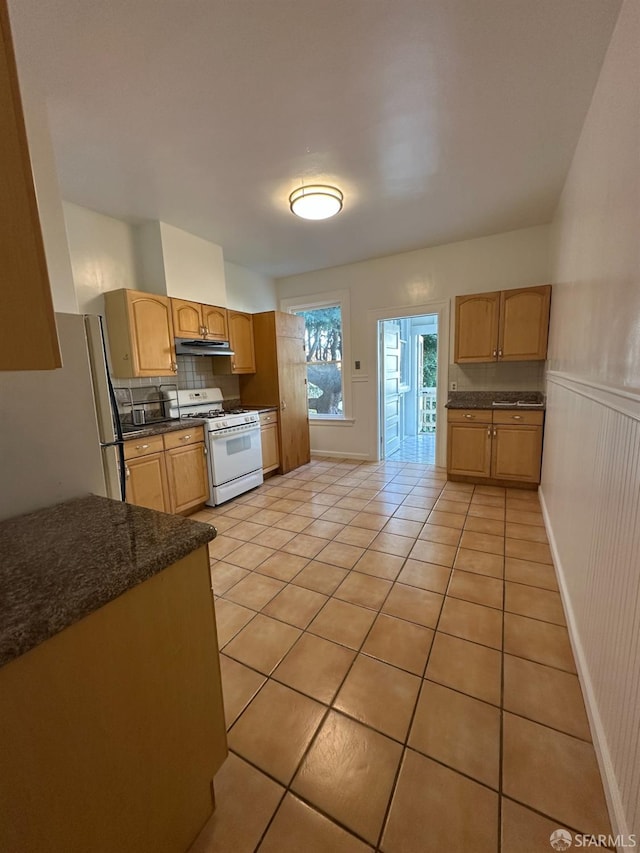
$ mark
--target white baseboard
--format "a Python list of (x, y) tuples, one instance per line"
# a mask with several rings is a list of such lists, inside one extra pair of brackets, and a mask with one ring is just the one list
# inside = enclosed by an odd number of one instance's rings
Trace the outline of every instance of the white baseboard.
[(629, 831), (605, 731), (599, 711), (586, 657), (582, 646), (572, 605), (568, 592), (564, 573), (542, 488), (539, 487), (539, 495), (545, 526), (558, 579), (559, 587), (567, 621), (568, 632), (576, 664), (578, 676), (581, 685), (595, 750), (600, 770), (611, 823), (614, 836), (629, 836)]
[(321, 456), (331, 458), (337, 458), (352, 459), (356, 461), (372, 461), (368, 453), (352, 453), (340, 451), (330, 451), (311, 448), (311, 452), (312, 456)]

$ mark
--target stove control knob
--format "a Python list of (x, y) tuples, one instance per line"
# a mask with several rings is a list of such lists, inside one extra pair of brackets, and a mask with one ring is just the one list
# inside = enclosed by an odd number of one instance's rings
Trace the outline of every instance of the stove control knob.
[(252, 420), (251, 416), (248, 416), (244, 418), (245, 423), (251, 423), (252, 421)]

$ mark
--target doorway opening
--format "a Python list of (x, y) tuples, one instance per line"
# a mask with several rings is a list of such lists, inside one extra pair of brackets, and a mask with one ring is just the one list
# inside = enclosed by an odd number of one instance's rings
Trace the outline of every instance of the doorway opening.
[(438, 365), (438, 313), (379, 320), (378, 324), (381, 372), (380, 455), (386, 460), (436, 464), (436, 452)]

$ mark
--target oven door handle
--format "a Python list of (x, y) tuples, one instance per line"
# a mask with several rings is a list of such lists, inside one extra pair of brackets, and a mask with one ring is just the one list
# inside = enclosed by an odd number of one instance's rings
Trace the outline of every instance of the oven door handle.
[(218, 440), (229, 436), (252, 433), (260, 433), (260, 426), (258, 424), (245, 427), (233, 427), (217, 431), (210, 431), (209, 435), (212, 440)]

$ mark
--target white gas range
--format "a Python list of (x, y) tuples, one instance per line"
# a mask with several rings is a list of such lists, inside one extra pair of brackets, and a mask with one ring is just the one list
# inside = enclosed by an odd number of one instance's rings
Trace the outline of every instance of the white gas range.
[(205, 427), (210, 491), (209, 505), (216, 506), (240, 494), (258, 486), (263, 482), (259, 412), (242, 409), (224, 411), (221, 391), (217, 388), (198, 389), (177, 391), (177, 407), (171, 408), (171, 416), (206, 419)]

